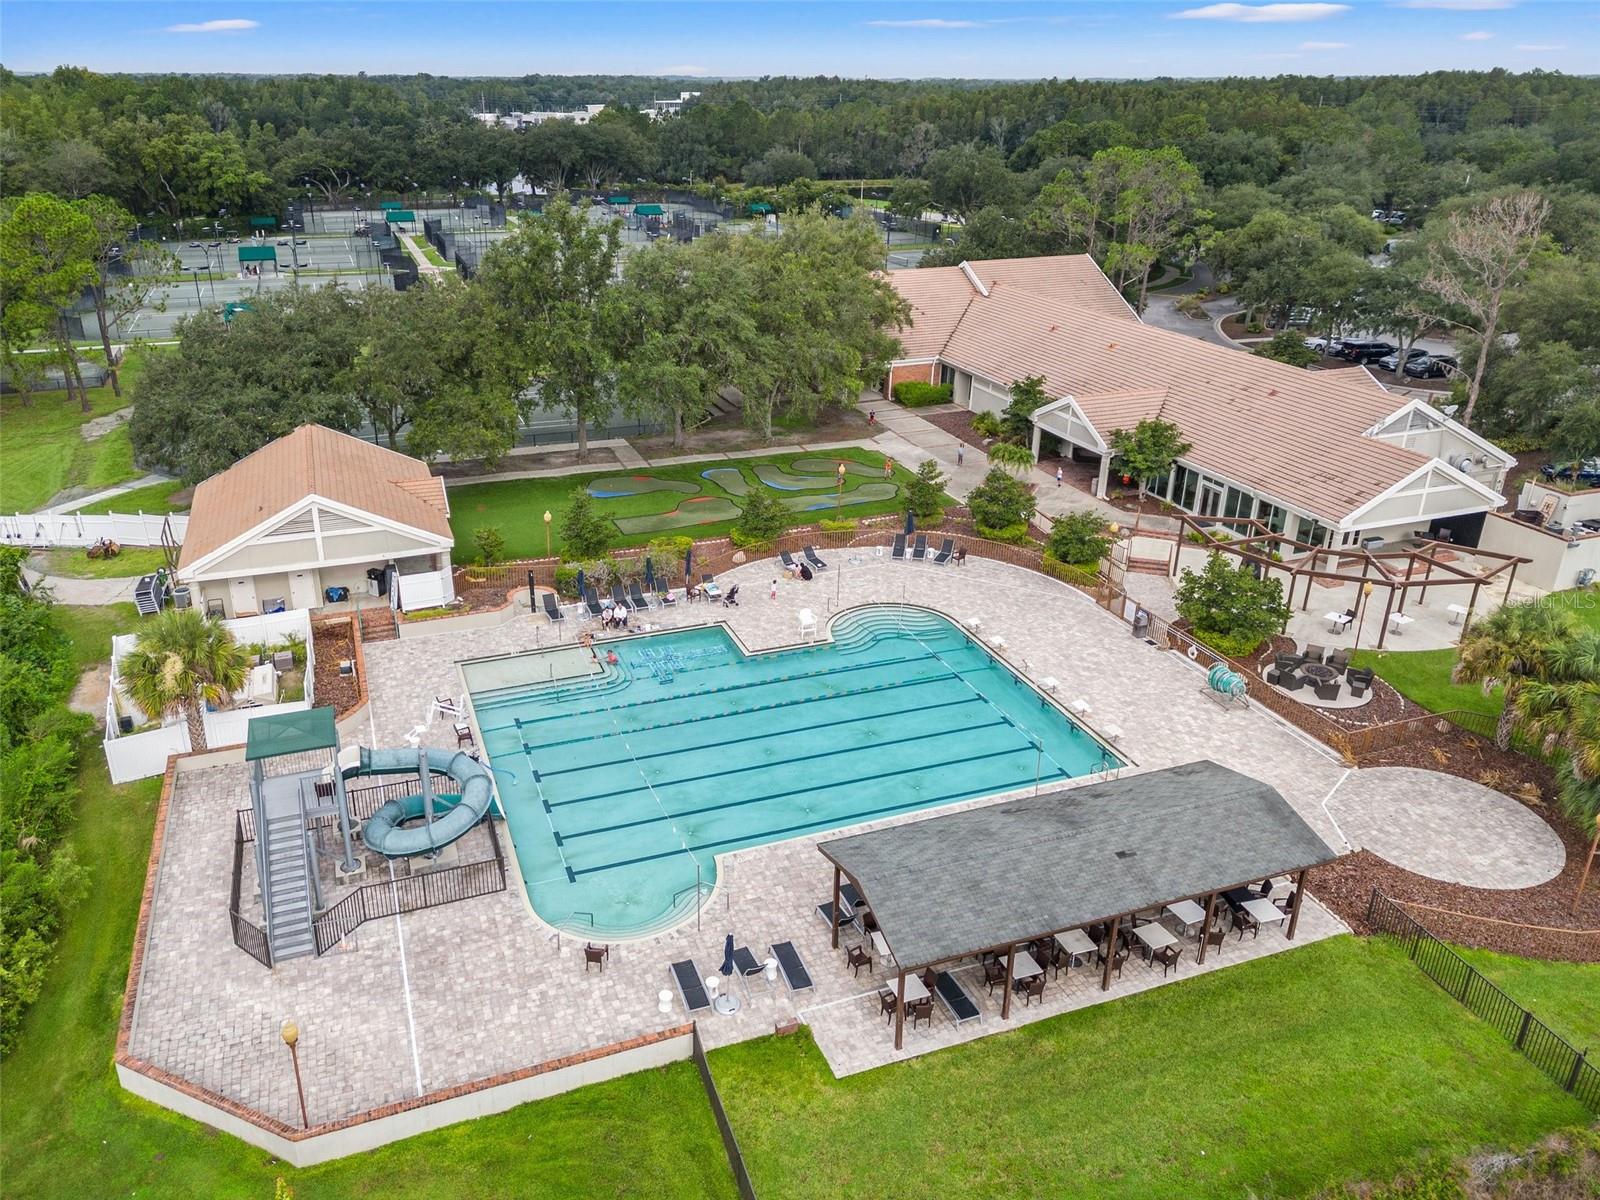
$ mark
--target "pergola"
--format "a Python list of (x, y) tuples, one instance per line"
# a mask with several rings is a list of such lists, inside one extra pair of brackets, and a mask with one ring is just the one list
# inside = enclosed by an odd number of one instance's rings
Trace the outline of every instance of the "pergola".
[[(818, 849), (834, 866), (833, 911), (838, 913), (842, 881), (848, 878), (872, 912), (898, 971), (895, 1047), (903, 1047), (906, 975), (960, 959), (994, 953), (1006, 956), (1006, 975), (1001, 1017), (1009, 1020), (1016, 950), (1030, 942), (1093, 924), (1109, 925), (1101, 989), (1109, 989), (1116, 937), (1123, 919), (1187, 899), (1205, 904), (1204, 930), (1210, 928), (1220, 893), (1285, 873), (1296, 878), (1286, 937), (1294, 938), (1308, 869), (1334, 860), (1336, 853), (1271, 786), (1207, 760), (1199, 762), (978, 808), (823, 842)], [(1206, 945), (1202, 935), (1198, 961), (1204, 962)]]
[[(1472, 590), (1462, 628), (1463, 635), (1471, 622), (1482, 587), (1505, 575), (1505, 600), (1509, 600), (1518, 565), (1532, 561), (1524, 557), (1418, 537), (1415, 546), (1373, 551), (1359, 546), (1334, 548), (1303, 543), (1271, 530), (1260, 521), (1231, 518), (1199, 518), (1180, 512), (1180, 534), (1175, 555), (1186, 545), (1189, 532), (1202, 536), (1204, 549), (1222, 551), (1265, 570), (1286, 572), (1290, 579), (1285, 600), (1292, 609), (1300, 579), (1307, 580), (1299, 609), (1307, 611), (1316, 580), (1355, 585), (1359, 589), (1367, 584), (1388, 589), (1377, 645), (1384, 647), (1391, 613), (1403, 613), (1412, 589), (1420, 589), (1416, 602), (1425, 604), (1428, 587), (1470, 586)], [(1471, 556), (1491, 564), (1482, 574), (1466, 570), (1439, 556), (1443, 554)], [(1230, 531), (1248, 530), (1243, 536), (1225, 540), (1214, 538), (1210, 532), (1219, 526)]]

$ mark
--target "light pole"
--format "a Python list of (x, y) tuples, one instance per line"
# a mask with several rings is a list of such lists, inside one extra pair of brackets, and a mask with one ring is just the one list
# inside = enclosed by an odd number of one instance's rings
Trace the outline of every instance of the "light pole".
[(303, 1128), (309, 1128), (309, 1123), (301, 1074), (298, 1062), (297, 1045), (300, 1031), (297, 1024), (290, 1018), (283, 1022), (280, 1032), (282, 1039), (290, 1050), (296, 1083)]
[(846, 465), (843, 461), (840, 461), (837, 467), (837, 475), (838, 487), (836, 499), (836, 519), (842, 510), (842, 495), (844, 488), (847, 470)]
[(552, 515), (551, 511), (547, 509), (543, 514), (543, 519), (546, 538), (546, 557), (548, 558), (552, 556), (551, 545), (551, 531)]
[(200, 268), (196, 267), (186, 268), (191, 272), (194, 285), (196, 290), (197, 302), (197, 311), (203, 307), (203, 300), (201, 290), (199, 284), (199, 274)]
[(1358, 622), (1352, 652), (1358, 648), (1366, 609), (1373, 590), (1373, 583), (1368, 579), (1362, 583), (1360, 591)]

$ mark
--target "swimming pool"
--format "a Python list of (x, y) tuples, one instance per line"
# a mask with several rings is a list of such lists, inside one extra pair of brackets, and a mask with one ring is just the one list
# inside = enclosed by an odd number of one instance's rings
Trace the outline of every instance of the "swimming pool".
[(585, 679), (548, 669), (537, 653), (462, 665), (530, 900), (540, 916), (553, 925), (617, 939), (662, 929), (689, 914), (715, 883), (715, 854), (892, 815), (1088, 774), (1122, 761), (947, 619), (922, 609), (873, 605), (842, 613), (832, 624), (833, 641), (747, 656), (721, 625), (604, 643), (620, 660)]

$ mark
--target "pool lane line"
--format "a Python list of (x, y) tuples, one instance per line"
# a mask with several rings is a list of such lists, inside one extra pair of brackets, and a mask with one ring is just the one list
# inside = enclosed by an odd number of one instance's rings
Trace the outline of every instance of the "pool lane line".
[(663, 817), (643, 818), (611, 825), (562, 834), (563, 842), (571, 842), (581, 838), (647, 826), (663, 819), (673, 820), (741, 807), (747, 805), (846, 787), (862, 787), (907, 774), (998, 758), (1032, 749), (1031, 744), (975, 755), (969, 755), (949, 760), (923, 763), (870, 776), (862, 776), (817, 786), (813, 785), (684, 810), (676, 813), (666, 813), (663, 805)]
[[(1000, 719), (973, 726), (956, 729), (941, 729), (894, 739), (855, 746), (833, 747), (810, 754), (787, 756), (777, 762), (766, 761), (675, 779), (654, 781), (631, 787), (617, 788), (554, 802), (552, 808), (559, 808), (622, 797), (649, 788), (661, 787), (668, 788), (714, 780), (755, 771), (773, 771), (792, 764), (802, 763), (946, 737), (952, 734), (966, 734), (1011, 725), (1008, 721)], [(1034, 748), (1029, 741), (1027, 748)]]
[(563, 836), (553, 823), (550, 803), (543, 793), (541, 778), (528, 745), (524, 742), (522, 748), (528, 763), (530, 777), (534, 785), (537, 799), (545, 814), (552, 840), (558, 851), (563, 867), (572, 882), (576, 880), (571, 865), (567, 862), (563, 847)]
[[(636, 756), (588, 762), (576, 767), (542, 771), (545, 777), (575, 774), (621, 764), (707, 750), (719, 750), (725, 747), (753, 741), (769, 740), (786, 734), (810, 732), (853, 724), (933, 711), (973, 703), (974, 697), (963, 696), (959, 699), (920, 705), (910, 708), (870, 713), (702, 744), (684, 745)], [(730, 713), (718, 713), (673, 724), (692, 724), (734, 715), (745, 715), (767, 709), (756, 709)], [(655, 732), (658, 726), (643, 730), (631, 730), (630, 733)], [(594, 741), (599, 739), (574, 739)]]
[(1000, 786), (986, 786), (977, 790), (960, 792), (852, 813), (846, 821), (825, 819), (734, 837), (699, 843), (694, 846), (621, 860), (599, 866), (578, 868), (572, 872), (576, 877), (673, 857), (686, 851), (692, 855), (696, 850), (709, 850), (724, 846), (734, 847), (763, 845), (794, 835), (825, 828), (843, 828), (902, 812), (935, 807), (984, 795), (998, 794), (1031, 785), (1034, 779), (1031, 775)]

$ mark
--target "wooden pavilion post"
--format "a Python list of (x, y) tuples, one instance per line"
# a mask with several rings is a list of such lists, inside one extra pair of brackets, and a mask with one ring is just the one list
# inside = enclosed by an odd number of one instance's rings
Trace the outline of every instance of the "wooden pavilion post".
[(895, 1048), (898, 1050), (903, 1048), (903, 1030), (905, 1010), (905, 982), (906, 974), (903, 968), (898, 973), (895, 1036)]
[(1112, 967), (1117, 951), (1117, 943), (1120, 921), (1120, 916), (1113, 919), (1108, 933), (1105, 947), (1104, 962), (1102, 977), (1102, 991), (1109, 991)]
[(1395, 585), (1390, 583), (1383, 620), (1381, 624), (1379, 637), (1376, 644), (1378, 649), (1383, 649), (1389, 626), (1389, 622), (1395, 598)]
[(1014, 942), (1008, 947), (1006, 975), (1002, 1005), (1002, 1019), (1009, 1019), (1009, 1009), (1011, 998), (1016, 946)]
[(1473, 621), (1481, 587), (1481, 582), (1475, 582), (1469, 602), (1467, 615), (1463, 618), (1462, 627), (1462, 637), (1464, 638)]
[(1214, 891), (1208, 896), (1202, 928), (1199, 952), (1196, 963), (1204, 964), (1207, 948), (1207, 943), (1206, 939), (1214, 916), (1217, 895)]
[(1295, 935), (1299, 916), (1304, 898), (1307, 876), (1307, 870), (1300, 870), (1295, 879), (1295, 892), (1286, 933), (1286, 939), (1292, 940)]
[(1433, 563), (1431, 555), (1424, 559), (1425, 565), (1424, 576), (1418, 602), (1421, 605), (1425, 606), (1426, 602), (1427, 583), (1431, 578), (1431, 570)]
[(1509, 603), (1519, 563), (1514, 560), (1511, 565), (1507, 583), (1506, 592), (1502, 603)]
[(839, 927), (841, 896), (841, 868), (835, 865), (833, 876), (832, 909), (832, 948), (837, 950), (839, 946)]

